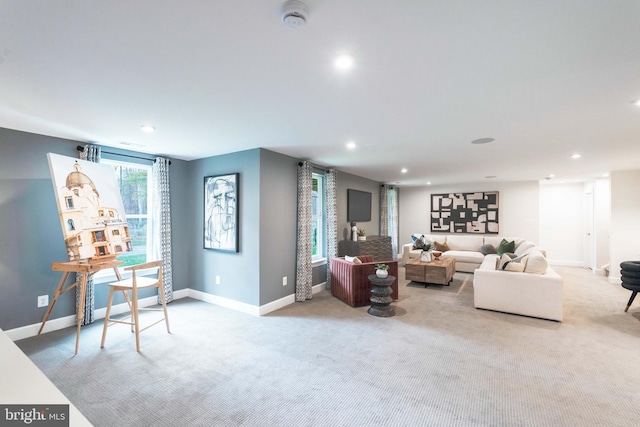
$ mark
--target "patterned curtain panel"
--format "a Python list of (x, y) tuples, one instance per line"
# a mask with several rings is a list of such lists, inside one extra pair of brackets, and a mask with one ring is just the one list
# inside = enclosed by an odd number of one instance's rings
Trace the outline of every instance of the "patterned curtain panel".
[(298, 170), (298, 185), (297, 194), (298, 198), (297, 239), (297, 263), (296, 278), (295, 301), (304, 301), (312, 298), (312, 267), (311, 263), (312, 253), (312, 168), (310, 163), (306, 161), (299, 163)]
[[(167, 303), (173, 301), (172, 270), (171, 233), (170, 199), (169, 178), (169, 166), (170, 162), (167, 158), (157, 157), (154, 161), (152, 170), (154, 187), (153, 195), (154, 199), (153, 225), (154, 241), (153, 252), (158, 259), (162, 260), (163, 272), (163, 281), (165, 298)], [(160, 296), (156, 298), (159, 305), (162, 303)]]
[[(80, 300), (80, 293), (78, 288), (76, 286), (76, 313), (79, 313), (81, 309), (84, 310), (84, 316), (82, 321), (82, 325), (90, 324), (94, 322), (95, 313), (94, 304), (94, 285), (93, 278), (91, 275), (87, 281), (87, 285), (85, 299), (82, 303)], [(99, 163), (101, 158), (101, 149), (98, 145), (86, 144), (83, 151), (79, 151), (79, 158), (83, 160)], [(76, 281), (81, 281), (82, 277), (82, 273), (76, 273)]]
[(392, 238), (392, 246), (394, 259), (396, 259), (398, 255), (399, 247), (399, 225), (398, 214), (399, 210), (398, 205), (398, 200), (399, 190), (396, 186), (395, 188), (389, 188), (388, 193), (388, 207), (389, 223), (388, 221), (389, 234)]
[(389, 236), (389, 223), (388, 219), (389, 217), (388, 194), (388, 187), (384, 185), (381, 185), (379, 198), (380, 202), (380, 210), (379, 208), (380, 216), (379, 220), (380, 228), (380, 236)]
[(327, 270), (326, 289), (331, 289), (330, 262), (328, 261), (337, 256), (337, 241), (338, 237), (337, 220), (337, 211), (336, 178), (337, 174), (335, 169), (330, 169), (325, 172), (325, 193), (326, 215), (327, 257)]

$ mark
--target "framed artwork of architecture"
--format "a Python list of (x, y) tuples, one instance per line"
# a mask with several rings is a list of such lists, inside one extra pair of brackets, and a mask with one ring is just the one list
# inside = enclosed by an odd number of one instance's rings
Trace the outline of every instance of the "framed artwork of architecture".
[(481, 192), (435, 194), (431, 194), (431, 232), (465, 233), (494, 234), (499, 233), (499, 191)]
[(238, 187), (239, 173), (232, 173), (232, 174), (204, 177), (204, 248), (232, 252), (238, 252)]
[(117, 180), (112, 166), (55, 154), (47, 153), (48, 159), (64, 241), (70, 261), (81, 260), (97, 260), (114, 257), (124, 252), (132, 250), (131, 240)]

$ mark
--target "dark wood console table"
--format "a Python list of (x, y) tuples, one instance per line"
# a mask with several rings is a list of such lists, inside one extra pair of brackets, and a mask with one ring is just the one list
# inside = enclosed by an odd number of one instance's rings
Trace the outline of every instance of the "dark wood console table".
[(338, 256), (343, 256), (374, 255), (374, 261), (389, 261), (394, 259), (393, 254), (391, 236), (367, 236), (365, 240), (354, 241), (352, 240), (343, 240), (338, 242)]

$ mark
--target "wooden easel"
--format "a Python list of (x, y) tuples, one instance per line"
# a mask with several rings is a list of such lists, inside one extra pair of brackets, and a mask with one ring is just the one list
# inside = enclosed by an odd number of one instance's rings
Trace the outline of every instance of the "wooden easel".
[[(62, 276), (53, 295), (52, 300), (43, 318), (41, 326), (38, 332), (38, 336), (41, 333), (50, 314), (58, 298), (63, 294), (79, 285), (80, 293), (79, 299), (81, 306), (77, 310), (77, 327), (75, 353), (77, 356), (82, 321), (84, 317), (84, 304), (86, 292), (87, 279), (99, 271), (112, 267), (119, 281), (121, 277), (117, 267), (124, 263), (118, 260), (114, 257), (96, 260), (84, 260), (52, 263), (51, 267), (53, 271), (59, 271), (63, 272)], [(74, 283), (63, 289), (65, 283), (70, 273), (82, 273), (82, 279)]]

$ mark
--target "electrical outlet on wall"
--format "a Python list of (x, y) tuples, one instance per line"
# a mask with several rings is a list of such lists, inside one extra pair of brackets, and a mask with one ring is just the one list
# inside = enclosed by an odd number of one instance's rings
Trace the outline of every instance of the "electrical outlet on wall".
[(49, 302), (49, 296), (47, 295), (42, 295), (37, 297), (37, 307), (39, 308), (48, 306)]
[(216, 285), (220, 285), (221, 284), (221, 280), (219, 275), (216, 275), (215, 278), (215, 283)]
[(287, 285), (288, 281), (287, 276), (284, 276), (282, 280), (282, 285), (285, 286)]

